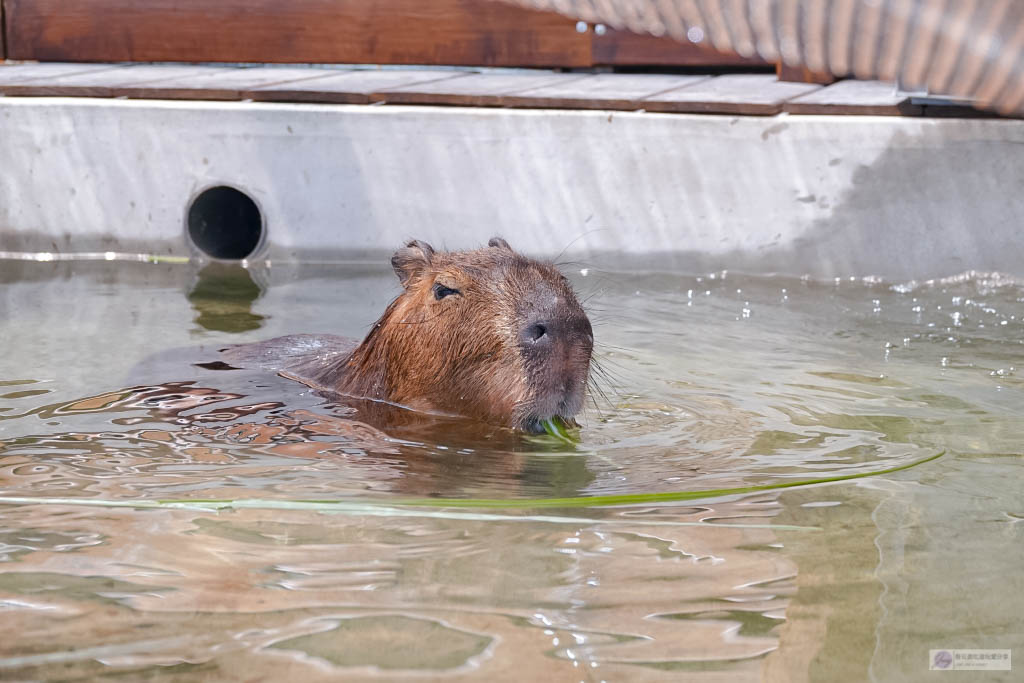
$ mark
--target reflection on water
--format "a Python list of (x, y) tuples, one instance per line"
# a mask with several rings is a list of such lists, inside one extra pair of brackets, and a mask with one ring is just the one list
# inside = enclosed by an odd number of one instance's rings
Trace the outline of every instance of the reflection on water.
[(262, 292), (260, 287), (253, 279), (249, 270), (236, 264), (214, 262), (206, 265), (198, 272), (196, 283), (188, 294), (188, 299), (197, 313), (196, 324), (209, 331), (239, 333), (255, 330), (261, 327), (264, 316), (252, 313), (251, 308)]
[[(918, 680), (927, 677), (927, 650), (944, 647), (1012, 649), (1022, 644), (1018, 615), (1023, 608), (1020, 477), (1024, 287), (996, 276), (971, 276), (939, 283), (814, 282), (768, 278), (609, 274), (575, 278), (584, 296), (594, 294), (596, 332), (609, 396), (589, 409), (576, 446), (421, 415), (380, 422), (366, 405), (339, 402), (271, 374), (209, 366), (218, 345), (299, 331), (362, 335), (394, 290), (385, 269), (277, 270), (259, 287), (244, 270), (110, 264), (43, 265), (2, 289), (0, 335), (9, 351), (0, 363), (0, 604), (7, 628), (0, 642), (0, 679), (318, 680), (440, 677), (487, 680)], [(408, 505), (410, 499), (537, 499), (718, 489), (878, 471), (945, 450), (946, 456), (915, 469), (855, 481), (676, 503), (554, 508)], [(209, 499), (244, 501), (219, 512), (197, 506)]]
[[(634, 668), (705, 659), (754, 660), (774, 647), (777, 639), (760, 619), (781, 620), (794, 569), (771, 548), (757, 549), (774, 540), (771, 530), (646, 525), (643, 519), (620, 525), (598, 520), (580, 524), (364, 517), (322, 518), (307, 513), (249, 510), (215, 516), (185, 511), (161, 511), (153, 515), (125, 510), (91, 510), (57, 506), (29, 509), (26, 505), (5, 516), (5, 524), (67, 531), (102, 525), (108, 534), (99, 547), (62, 550), (40, 546), (30, 564), (0, 575), (0, 589), (22, 635), (3, 644), (5, 657), (19, 658), (22, 675), (51, 677), (75, 661), (82, 675), (91, 676), (112, 666), (123, 673), (160, 664), (206, 663), (213, 681), (227, 675), (243, 680), (260, 673), (276, 681), (298, 672), (329, 680), (339, 666), (358, 667), (348, 675), (370, 675), (375, 669), (477, 670), (502, 679), (579, 675), (621, 678)], [(59, 621), (62, 642), (85, 648), (105, 647), (116, 663), (91, 661), (95, 655), (70, 652), (56, 658), (30, 657), (32, 652), (52, 654), (46, 637)], [(734, 512), (759, 522), (773, 514), (770, 505), (754, 504)], [(431, 644), (396, 655), (393, 646), (418, 640)], [(699, 521), (705, 510), (693, 509), (671, 519)], [(747, 585), (754, 576), (771, 576), (771, 585)], [(714, 551), (721, 546), (755, 546), (748, 550)]]

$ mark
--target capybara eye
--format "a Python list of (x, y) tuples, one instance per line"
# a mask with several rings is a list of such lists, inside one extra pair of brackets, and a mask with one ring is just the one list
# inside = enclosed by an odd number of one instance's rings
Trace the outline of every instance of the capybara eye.
[(438, 300), (442, 299), (447, 296), (462, 293), (457, 289), (451, 288), (436, 282), (433, 287), (434, 296)]

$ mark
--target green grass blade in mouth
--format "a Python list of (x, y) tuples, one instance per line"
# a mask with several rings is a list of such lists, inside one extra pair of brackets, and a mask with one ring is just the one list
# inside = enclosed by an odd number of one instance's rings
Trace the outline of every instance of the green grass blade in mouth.
[(579, 434), (579, 430), (571, 428), (560, 416), (555, 416), (541, 421), (541, 424), (548, 435), (561, 441), (571, 444), (576, 444), (580, 442)]

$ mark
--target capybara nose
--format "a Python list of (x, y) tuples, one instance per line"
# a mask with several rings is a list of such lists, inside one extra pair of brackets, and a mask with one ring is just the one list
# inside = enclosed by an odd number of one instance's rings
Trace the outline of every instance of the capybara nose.
[(567, 319), (551, 319), (547, 318), (528, 322), (520, 331), (519, 340), (521, 346), (539, 350), (553, 344), (565, 344), (570, 347), (577, 346), (589, 351), (592, 347), (593, 339), (591, 325), (586, 316), (571, 316)]

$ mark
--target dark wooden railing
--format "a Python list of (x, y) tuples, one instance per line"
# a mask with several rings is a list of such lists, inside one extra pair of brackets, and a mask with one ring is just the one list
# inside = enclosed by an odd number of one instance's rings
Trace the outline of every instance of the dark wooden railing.
[(0, 0), (6, 21), (1, 41), (5, 58), (17, 60), (109, 62), (132, 61), (304, 63), (436, 64), (515, 67), (668, 66), (767, 65), (760, 57), (751, 58), (667, 39), (586, 25), (577, 27), (577, 21), (559, 14), (483, 0)]

